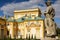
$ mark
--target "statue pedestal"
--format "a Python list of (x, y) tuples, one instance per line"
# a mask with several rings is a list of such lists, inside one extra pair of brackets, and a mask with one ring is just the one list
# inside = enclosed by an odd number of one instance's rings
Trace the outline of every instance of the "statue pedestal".
[(56, 40), (56, 38), (46, 37), (43, 39), (40, 40)]

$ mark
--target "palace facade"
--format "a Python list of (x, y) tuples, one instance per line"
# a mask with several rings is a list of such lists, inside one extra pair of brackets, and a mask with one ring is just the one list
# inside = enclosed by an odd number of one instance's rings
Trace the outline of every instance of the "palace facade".
[(25, 38), (26, 38), (30, 36), (31, 39), (33, 35), (33, 38), (36, 37), (36, 39), (44, 38), (44, 19), (42, 19), (41, 14), (42, 14), (40, 9), (38, 8), (34, 8), (36, 9), (32, 9), (22, 10), (15, 10), (14, 12), (14, 16), (9, 18), (8, 17), (7, 24), (7, 28), (9, 32), (9, 36), (11, 36), (11, 38), (22, 38), (20, 37)]

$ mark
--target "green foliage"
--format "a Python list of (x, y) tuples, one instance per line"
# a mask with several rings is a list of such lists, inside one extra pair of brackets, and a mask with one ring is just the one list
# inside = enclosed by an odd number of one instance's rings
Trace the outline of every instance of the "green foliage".
[(60, 28), (58, 26), (57, 28), (57, 34), (60, 39)]
[(57, 34), (60, 34), (60, 28), (57, 28)]
[(59, 39), (60, 38), (60, 34), (58, 34)]

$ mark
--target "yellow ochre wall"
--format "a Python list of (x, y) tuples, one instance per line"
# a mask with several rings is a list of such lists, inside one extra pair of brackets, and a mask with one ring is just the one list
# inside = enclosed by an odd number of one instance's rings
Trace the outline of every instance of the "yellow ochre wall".
[[(28, 34), (27, 31), (30, 30), (30, 36), (32, 36), (31, 32), (31, 28), (35, 28), (36, 30), (36, 34), (35, 32), (36, 36), (37, 39), (44, 38), (44, 27), (43, 20), (39, 20), (38, 19), (38, 24), (42, 25), (41, 26), (37, 25), (38, 26), (32, 26), (35, 24), (30, 25), (29, 27), (28, 22), (28, 21), (23, 21), (25, 22), (19, 23), (17, 24), (19, 24), (18, 27), (21, 32), (22, 35), (23, 33), (23, 38), (26, 38), (26, 34)], [(33, 20), (29, 21), (31, 23), (36, 23), (37, 21)], [(27, 28), (26, 26), (27, 24)], [(39, 35), (38, 36), (38, 34), (39, 34)]]

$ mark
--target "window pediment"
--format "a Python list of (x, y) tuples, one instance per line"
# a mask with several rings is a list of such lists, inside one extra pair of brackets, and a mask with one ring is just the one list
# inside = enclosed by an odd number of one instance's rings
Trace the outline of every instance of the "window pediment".
[(31, 25), (27, 25), (27, 27), (39, 27), (41, 26), (33, 23), (29, 24)]

